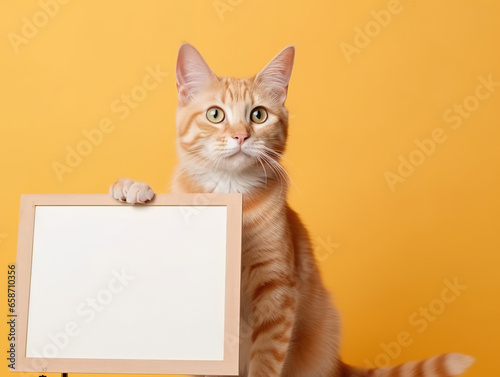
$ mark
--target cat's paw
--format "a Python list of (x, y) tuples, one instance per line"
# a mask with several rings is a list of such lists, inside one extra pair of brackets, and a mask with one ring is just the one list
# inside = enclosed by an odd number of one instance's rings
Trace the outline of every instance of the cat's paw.
[(127, 202), (131, 204), (142, 203), (152, 200), (154, 196), (154, 192), (150, 186), (146, 183), (137, 181), (134, 181), (130, 179), (118, 179), (110, 188), (110, 195), (114, 198), (120, 201)]

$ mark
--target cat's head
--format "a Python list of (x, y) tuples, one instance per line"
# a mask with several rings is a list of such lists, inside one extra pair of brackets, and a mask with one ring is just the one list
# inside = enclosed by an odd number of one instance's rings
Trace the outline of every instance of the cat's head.
[(271, 166), (277, 162), (284, 151), (287, 137), (288, 119), (288, 112), (284, 105), (294, 59), (294, 47), (290, 46), (281, 51), (273, 60), (254, 77), (241, 79), (215, 76), (199, 52), (190, 44), (183, 44), (179, 51), (176, 71), (178, 96), (177, 123), (178, 152), (181, 165), (188, 170), (209, 172), (214, 170), (237, 173), (260, 166)]

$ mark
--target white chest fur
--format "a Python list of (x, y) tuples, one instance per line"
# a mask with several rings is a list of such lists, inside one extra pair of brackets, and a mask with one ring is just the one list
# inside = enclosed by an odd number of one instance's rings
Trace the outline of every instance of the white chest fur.
[(236, 173), (221, 171), (211, 172), (202, 174), (196, 177), (207, 192), (224, 193), (238, 193), (247, 194), (257, 187), (266, 185), (266, 179), (262, 172), (263, 171), (253, 170), (246, 172), (240, 172)]

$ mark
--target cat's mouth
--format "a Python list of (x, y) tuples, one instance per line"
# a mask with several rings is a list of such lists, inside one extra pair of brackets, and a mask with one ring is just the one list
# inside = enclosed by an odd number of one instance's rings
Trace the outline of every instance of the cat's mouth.
[(253, 157), (241, 147), (238, 147), (233, 150), (234, 151), (229, 151), (229, 152), (226, 156), (226, 158), (230, 158), (247, 157)]
[(250, 155), (244, 151), (239, 148), (237, 149), (233, 150), (227, 150), (221, 153), (218, 157), (214, 155), (214, 164), (218, 167), (226, 169), (230, 171), (239, 171), (253, 164), (254, 158)]
[(241, 149), (234, 152), (228, 156), (226, 157), (229, 158), (247, 157), (251, 157), (250, 155), (246, 153)]

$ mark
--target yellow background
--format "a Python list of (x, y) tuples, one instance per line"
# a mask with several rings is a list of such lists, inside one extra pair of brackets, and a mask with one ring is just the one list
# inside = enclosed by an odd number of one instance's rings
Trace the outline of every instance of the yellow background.
[[(475, 356), (477, 361), (466, 376), (495, 376), (500, 372), (497, 353), (500, 311), (500, 177), (500, 86), (477, 106), (455, 131), (442, 117), (448, 109), (475, 94), (479, 76), (500, 82), (500, 5), (496, 0), (458, 1), (400, 0), (401, 11), (377, 31), (372, 12), (387, 9), (389, 1), (275, 1), (253, 0), (189, 1), (74, 0), (63, 6), (16, 54), (7, 33), (21, 34), (24, 16), (29, 20), (42, 8), (37, 1), (1, 1), (0, 162), (1, 166), (0, 225), (1, 257), (0, 278), (6, 286), (7, 265), (15, 262), (20, 194), (25, 193), (104, 193), (117, 177), (128, 177), (149, 182), (157, 192), (167, 192), (176, 159), (174, 117), (176, 104), (175, 65), (178, 46), (185, 41), (195, 44), (218, 75), (252, 76), (286, 45), (295, 44), (297, 52), (287, 103), (291, 114), (289, 145), (285, 164), (294, 182), (290, 194), (291, 204), (302, 216), (311, 231), (325, 283), (333, 293), (343, 318), (342, 358), (359, 366), (385, 352), (380, 344), (394, 342), (401, 332), (408, 332), (413, 340), (392, 363), (424, 358), (439, 353), (457, 351)], [(429, 138), (435, 128), (442, 128), (448, 137), (413, 173), (391, 190), (383, 174), (388, 171), (397, 173), (400, 154), (406, 158), (417, 148), (413, 140)], [(82, 131), (97, 128), (102, 118), (110, 118), (116, 127), (70, 172), (64, 173), (61, 182), (53, 171), (53, 161), (65, 163), (67, 145), (74, 148), (84, 139)], [(170, 73), (123, 121), (110, 105), (142, 82), (148, 65)], [(421, 334), (408, 322), (413, 313), (440, 299), (445, 279), (468, 286)], [(340, 43), (355, 45), (356, 28), (363, 29), (370, 24), (373, 37), (347, 60)], [(0, 291), (2, 326), (0, 350), (6, 350), (6, 289)], [(7, 361), (2, 357), (1, 374), (7, 373)]]

